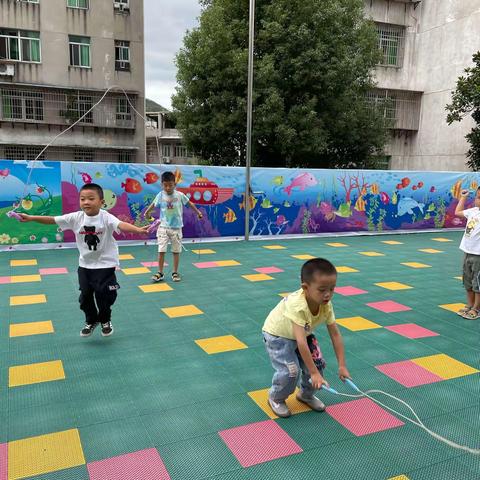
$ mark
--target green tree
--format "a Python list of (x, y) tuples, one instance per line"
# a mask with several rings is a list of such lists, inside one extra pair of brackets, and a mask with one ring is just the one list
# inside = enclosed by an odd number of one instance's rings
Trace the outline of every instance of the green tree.
[[(372, 71), (379, 58), (376, 33), (373, 24), (364, 18), (363, 0), (257, 0), (254, 72), (252, 163), (259, 166), (344, 167), (372, 166), (371, 157), (382, 150), (385, 142), (385, 127), (380, 114), (369, 106), (365, 95), (373, 88)], [(242, 165), (245, 161), (248, 40), (248, 0), (203, 0), (199, 26), (186, 34), (183, 47), (176, 57), (178, 86), (172, 102), (178, 125), (189, 148), (215, 164)]]
[(480, 170), (480, 51), (473, 55), (474, 66), (470, 68), (465, 69), (465, 76), (458, 77), (456, 88), (452, 96), (452, 102), (446, 106), (447, 113), (447, 122), (450, 126), (453, 122), (462, 121), (465, 116), (471, 116), (476, 124), (465, 138), (470, 143), (470, 148), (467, 154), (468, 160), (467, 164), (472, 170), (476, 171)]

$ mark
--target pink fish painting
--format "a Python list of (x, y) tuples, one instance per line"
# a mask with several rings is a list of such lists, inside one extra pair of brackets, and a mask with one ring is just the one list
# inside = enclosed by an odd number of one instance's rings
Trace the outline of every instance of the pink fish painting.
[(10, 171), (8, 168), (4, 168), (6, 169), (0, 170), (0, 177), (6, 178), (9, 175)]
[(295, 178), (293, 180), (290, 184), (283, 189), (288, 194), (286, 195), (291, 195), (292, 189), (299, 187), (300, 191), (304, 191), (308, 187), (314, 186), (318, 183), (315, 177), (311, 173), (306, 172), (299, 175)]

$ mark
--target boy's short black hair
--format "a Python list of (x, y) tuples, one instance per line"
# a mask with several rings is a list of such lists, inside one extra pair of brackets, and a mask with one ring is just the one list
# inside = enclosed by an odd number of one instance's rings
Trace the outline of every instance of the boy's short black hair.
[(89, 184), (84, 184), (80, 189), (79, 193), (86, 190), (91, 190), (97, 192), (97, 193), (102, 201), (104, 198), (104, 193), (102, 188), (100, 185), (93, 183), (87, 183)]
[(175, 182), (175, 177), (174, 173), (170, 171), (165, 171), (161, 176), (161, 182), (168, 182), (172, 181)]
[(309, 260), (303, 264), (301, 271), (301, 283), (310, 283), (314, 277), (317, 273), (327, 275), (336, 275), (337, 271), (334, 265), (329, 261), (325, 259), (321, 258), (315, 258)]

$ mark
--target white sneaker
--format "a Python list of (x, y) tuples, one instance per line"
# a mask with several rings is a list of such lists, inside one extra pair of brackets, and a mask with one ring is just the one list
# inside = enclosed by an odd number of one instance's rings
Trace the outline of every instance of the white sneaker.
[(285, 402), (277, 402), (273, 401), (269, 396), (268, 401), (268, 402), (273, 412), (278, 416), (284, 418), (291, 416), (291, 412), (287, 406)]

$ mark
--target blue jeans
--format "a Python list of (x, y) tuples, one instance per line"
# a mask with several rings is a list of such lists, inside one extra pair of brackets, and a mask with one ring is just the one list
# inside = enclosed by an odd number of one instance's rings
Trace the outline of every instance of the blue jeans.
[(306, 398), (311, 398), (316, 390), (309, 384), (310, 374), (302, 359), (296, 354), (297, 342), (293, 340), (268, 334), (262, 331), (266, 349), (275, 372), (272, 379), (272, 387), (270, 388), (269, 395), (272, 400), (276, 402), (283, 402), (294, 392), (298, 382), (301, 372), (301, 389), (302, 395)]

